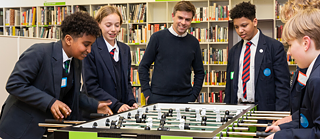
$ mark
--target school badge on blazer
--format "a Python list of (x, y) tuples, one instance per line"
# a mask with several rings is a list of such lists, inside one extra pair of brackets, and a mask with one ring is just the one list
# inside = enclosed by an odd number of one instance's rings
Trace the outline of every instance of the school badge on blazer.
[(271, 70), (268, 68), (266, 68), (266, 70), (265, 68), (263, 72), (265, 76), (270, 76), (271, 74)]
[(300, 125), (305, 128), (307, 128), (309, 124), (308, 120), (301, 112), (300, 115)]
[[(310, 112), (307, 108), (300, 108), (299, 113), (300, 111), (300, 117), (299, 121), (300, 123), (300, 127), (307, 128), (313, 127), (314, 125), (312, 121), (312, 118)], [(312, 122), (309, 122), (310, 121)]]

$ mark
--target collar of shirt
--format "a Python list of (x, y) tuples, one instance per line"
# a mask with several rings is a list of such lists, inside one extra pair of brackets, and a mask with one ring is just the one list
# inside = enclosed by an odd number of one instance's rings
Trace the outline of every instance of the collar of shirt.
[[(258, 46), (259, 36), (260, 36), (260, 32), (259, 29), (258, 30), (257, 34), (251, 40), (244, 40), (244, 44), (246, 44), (248, 41), (251, 41), (253, 45), (253, 46)], [(245, 45), (244, 46), (245, 46)]]
[(318, 55), (311, 63), (308, 68), (306, 73), (307, 79), (307, 81), (310, 75), (315, 62), (318, 57)]
[(117, 63), (119, 60), (119, 48), (117, 44), (117, 40), (115, 38), (115, 45), (113, 46), (111, 45), (104, 39), (108, 49), (109, 53), (110, 53), (111, 50), (115, 48), (114, 55), (114, 59)]
[[(64, 61), (70, 60), (70, 64), (71, 62), (73, 57), (71, 57), (69, 58), (65, 52), (63, 48), (62, 49), (63, 59), (63, 63), (66, 62)], [(63, 64), (63, 68), (64, 68), (64, 64)], [(70, 66), (69, 65), (69, 67), (70, 67)]]
[(187, 32), (183, 33), (185, 34), (180, 35), (175, 32), (172, 26), (169, 28), (170, 34), (171, 32), (174, 36), (181, 37), (185, 37), (187, 34)]
[(120, 50), (119, 49), (117, 45), (117, 42), (115, 38), (115, 45), (113, 46), (110, 44), (104, 39), (105, 42), (107, 46), (109, 53), (112, 49), (116, 48), (115, 51), (116, 54), (116, 51)]

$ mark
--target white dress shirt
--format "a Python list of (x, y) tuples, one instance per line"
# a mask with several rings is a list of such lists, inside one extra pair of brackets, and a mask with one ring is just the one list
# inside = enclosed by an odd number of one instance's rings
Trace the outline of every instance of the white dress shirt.
[(68, 69), (68, 73), (70, 71), (70, 67), (72, 66), (70, 66), (72, 61), (72, 57), (69, 58), (65, 52), (63, 48), (62, 47), (63, 59), (63, 68), (65, 68), (64, 62), (68, 60), (70, 60)]
[(113, 46), (111, 45), (104, 39), (106, 43), (109, 53), (111, 52), (111, 50), (115, 48), (114, 55), (114, 59), (117, 63), (119, 60), (119, 47), (117, 46), (117, 42), (115, 39), (115, 45)]
[[(238, 101), (241, 97), (242, 102), (254, 102), (255, 100), (255, 87), (254, 82), (255, 76), (255, 68), (254, 70), (255, 64), (255, 59), (256, 51), (258, 44), (260, 33), (259, 29), (257, 33), (251, 40), (244, 40), (240, 56), (239, 61), (239, 69), (238, 88), (238, 93), (237, 91), (238, 97)], [(247, 95), (247, 99), (244, 99), (243, 94), (243, 84), (242, 80), (243, 62), (244, 54), (246, 47), (246, 43), (248, 42), (251, 41), (252, 43), (252, 45), (250, 47), (250, 78), (248, 82), (246, 84)]]
[(169, 29), (169, 30), (174, 36), (181, 37), (185, 37), (187, 34), (187, 30), (184, 34), (180, 35), (174, 31), (173, 27), (171, 26)]
[(307, 81), (310, 75), (315, 62), (318, 57), (318, 55), (312, 62), (309, 66), (306, 73), (307, 78), (306, 82)]

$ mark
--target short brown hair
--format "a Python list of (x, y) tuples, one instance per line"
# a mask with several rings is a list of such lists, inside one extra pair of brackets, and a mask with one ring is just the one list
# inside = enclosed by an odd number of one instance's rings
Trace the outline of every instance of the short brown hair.
[(187, 1), (179, 1), (174, 7), (173, 13), (175, 16), (176, 11), (181, 11), (192, 12), (193, 17), (195, 14), (195, 7), (191, 2)]
[(120, 18), (120, 25), (122, 25), (122, 17), (120, 13), (116, 7), (106, 5), (106, 6), (101, 7), (98, 11), (95, 16), (95, 20), (99, 23), (101, 23), (102, 19), (107, 16), (111, 14), (112, 14), (116, 13)]
[(290, 19), (288, 21), (284, 26), (282, 36), (284, 40), (288, 42), (289, 41), (296, 40), (296, 38), (299, 42), (304, 36), (308, 36), (313, 40), (314, 40), (316, 46), (316, 50), (320, 50), (320, 37), (319, 39), (320, 33), (320, 10), (316, 8), (307, 8), (309, 9), (302, 10), (300, 11)]

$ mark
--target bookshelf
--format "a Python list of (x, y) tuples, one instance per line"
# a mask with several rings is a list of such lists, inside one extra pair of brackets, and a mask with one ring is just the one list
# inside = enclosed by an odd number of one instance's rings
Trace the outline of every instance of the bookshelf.
[[(12, 6), (0, 7), (0, 39), (3, 42), (15, 42), (10, 44), (10, 51), (4, 53), (13, 55), (9, 57), (1, 56), (1, 63), (5, 63), (8, 67), (5, 72), (1, 73), (2, 88), (5, 88), (6, 81), (9, 76), (15, 62), (17, 61), (18, 57), (23, 51), (34, 43), (45, 42), (50, 42), (59, 40), (60, 32), (60, 24), (65, 16), (76, 11), (86, 11), (93, 17), (101, 6), (110, 5), (118, 7), (123, 17), (123, 24), (121, 27), (121, 32), (118, 36), (118, 40), (126, 43), (130, 46), (132, 55), (132, 70), (138, 70), (139, 62), (147, 46), (149, 38), (151, 34), (151, 27), (163, 28), (167, 28), (171, 26), (173, 22), (171, 16), (173, 8), (177, 1), (134, 0), (136, 1), (126, 0), (117, 1), (115, 0), (95, 0), (91, 1), (77, 0), (66, 0), (66, 5), (57, 5), (43, 6), (43, 1), (39, 2), (31, 6), (27, 4)], [(226, 8), (230, 10), (237, 4), (244, 0), (191, 0), (198, 11), (202, 9), (202, 13), (207, 10), (206, 15), (208, 19), (204, 19), (192, 22), (191, 27), (195, 30), (189, 29), (190, 33), (198, 29), (203, 32), (210, 32), (210, 28), (220, 28), (224, 33), (224, 40), (217, 40), (218, 34), (215, 34), (216, 40), (211, 38), (203, 39), (203, 34), (198, 34), (201, 49), (206, 56), (206, 63), (204, 60), (204, 67), (210, 78), (210, 73), (219, 71), (221, 72), (226, 71), (227, 63), (223, 59), (230, 48), (240, 40), (233, 27), (232, 21), (228, 19), (215, 20), (210, 18), (213, 11), (211, 7), (215, 4)], [(283, 5), (287, 0), (250, 0), (257, 7), (256, 15), (258, 19), (258, 26), (264, 34), (273, 38), (278, 38), (277, 33), (277, 27), (284, 24), (276, 17), (276, 5)], [(209, 95), (212, 91), (220, 95), (220, 91), (225, 89), (225, 82), (220, 81), (219, 85), (214, 83), (208, 79), (203, 85), (201, 92)], [(210, 60), (210, 56), (215, 52), (223, 54), (221, 61)], [(135, 8), (144, 9), (144, 13), (139, 15), (132, 15)], [(289, 66), (290, 71), (295, 71), (297, 65), (292, 62)], [(133, 87), (139, 88), (140, 86), (138, 81), (134, 81)], [(0, 97), (5, 99), (7, 94), (6, 90), (0, 90), (4, 97)], [(10, 12), (19, 16), (10, 16)], [(0, 99), (0, 103), (5, 101)], [(31, 14), (35, 16), (30, 17)]]

